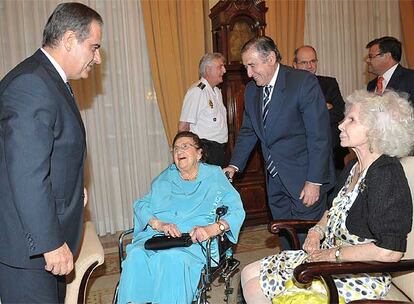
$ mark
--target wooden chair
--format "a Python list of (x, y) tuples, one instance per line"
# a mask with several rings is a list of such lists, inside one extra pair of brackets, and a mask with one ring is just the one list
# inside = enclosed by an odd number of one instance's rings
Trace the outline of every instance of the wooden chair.
[[(414, 284), (414, 226), (408, 236), (406, 253), (401, 261), (389, 263), (381, 262), (351, 262), (335, 263), (325, 262), (307, 263), (297, 266), (294, 270), (294, 277), (298, 283), (305, 285), (309, 284), (315, 279), (321, 279), (325, 284), (328, 290), (329, 303), (339, 303), (338, 292), (331, 275), (384, 272), (388, 272), (392, 274), (392, 287), (386, 298), (382, 300), (364, 300), (354, 301), (351, 303), (414, 303)], [(296, 250), (299, 249), (299, 242), (296, 233), (297, 230), (308, 229), (317, 223), (314, 221), (285, 220), (273, 221), (268, 226), (269, 232), (277, 234), (284, 229), (292, 239)], [(414, 156), (405, 157), (400, 160), (403, 166), (411, 191), (412, 198), (414, 198)]]
[(86, 289), (88, 281), (93, 270), (104, 262), (104, 251), (95, 229), (94, 225), (91, 221), (84, 222), (84, 231), (80, 251), (75, 261), (74, 271), (67, 277), (67, 286), (65, 304), (74, 304), (76, 303), (81, 304), (85, 303)]

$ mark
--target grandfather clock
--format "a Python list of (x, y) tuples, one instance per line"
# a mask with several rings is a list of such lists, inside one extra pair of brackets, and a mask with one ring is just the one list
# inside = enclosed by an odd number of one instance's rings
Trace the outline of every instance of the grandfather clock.
[[(242, 63), (240, 51), (242, 46), (251, 38), (264, 35), (266, 6), (263, 0), (221, 0), (211, 10), (210, 17), (212, 22), (213, 50), (222, 53), (226, 60), (226, 72), (222, 86), (223, 101), (227, 108), (228, 116), (229, 141), (227, 151), (228, 158), (231, 154), (242, 123), (244, 106), (244, 91), (246, 85), (250, 80)], [(244, 172), (234, 177), (234, 185), (241, 195), (247, 215), (245, 224), (250, 225), (268, 222), (270, 218), (267, 203), (264, 166), (259, 144), (251, 154)]]

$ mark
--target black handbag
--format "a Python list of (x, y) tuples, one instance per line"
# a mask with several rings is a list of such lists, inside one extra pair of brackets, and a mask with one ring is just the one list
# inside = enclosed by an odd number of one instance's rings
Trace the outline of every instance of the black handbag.
[(193, 243), (189, 234), (190, 233), (182, 233), (181, 237), (176, 237), (176, 238), (162, 234), (159, 234), (155, 235), (151, 238), (145, 241), (144, 246), (145, 249), (150, 250), (159, 250), (172, 248), (177, 247), (188, 247), (192, 245)]

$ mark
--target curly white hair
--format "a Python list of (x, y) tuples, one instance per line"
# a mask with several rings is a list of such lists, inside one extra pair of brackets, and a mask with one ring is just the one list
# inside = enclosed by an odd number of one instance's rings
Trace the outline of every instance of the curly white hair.
[(413, 152), (414, 142), (414, 119), (413, 108), (405, 93), (398, 94), (397, 92), (391, 90), (387, 90), (381, 95), (376, 94), (365, 90), (358, 90), (347, 97), (345, 107), (346, 114), (354, 104), (360, 105), (360, 120), (368, 129), (367, 135), (371, 147), (374, 151), (391, 156), (401, 157), (409, 155)]

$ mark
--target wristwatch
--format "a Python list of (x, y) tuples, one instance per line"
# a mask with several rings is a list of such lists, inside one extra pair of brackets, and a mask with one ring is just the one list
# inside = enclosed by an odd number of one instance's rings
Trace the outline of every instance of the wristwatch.
[(224, 235), (226, 228), (225, 230), (225, 226), (222, 222), (218, 221), (217, 220), (218, 227), (219, 225), (219, 229), (222, 235), (223, 233)]
[(341, 248), (339, 245), (335, 251), (335, 261), (336, 263), (340, 263), (341, 261), (340, 252)]

